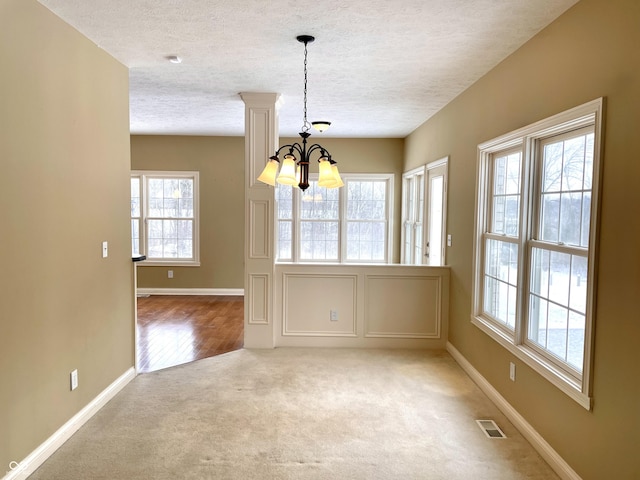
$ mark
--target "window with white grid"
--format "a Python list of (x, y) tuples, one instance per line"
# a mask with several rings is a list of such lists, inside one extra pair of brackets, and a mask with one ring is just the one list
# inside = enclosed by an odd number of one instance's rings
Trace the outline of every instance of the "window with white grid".
[(199, 265), (198, 218), (198, 172), (146, 172), (138, 171), (131, 174), (131, 206), (132, 250), (134, 255), (141, 254), (146, 255), (148, 264)]
[(584, 105), (480, 145), (474, 264), (474, 292), (472, 322), (586, 408), (591, 407), (591, 352), (593, 343), (595, 262), (600, 157), (599, 153), (602, 103), (600, 99)]
[(297, 188), (281, 185), (276, 187), (277, 235), (277, 261), (313, 262), (387, 263), (390, 257), (391, 239), (391, 227), (390, 216), (393, 194), (393, 174), (343, 174), (345, 186), (338, 189), (329, 189), (317, 186), (317, 178), (311, 177), (309, 188), (303, 192)]

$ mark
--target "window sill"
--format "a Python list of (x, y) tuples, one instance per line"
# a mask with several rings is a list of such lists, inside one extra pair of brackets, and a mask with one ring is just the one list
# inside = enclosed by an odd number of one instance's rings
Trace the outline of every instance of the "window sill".
[(200, 267), (200, 261), (173, 261), (147, 260), (140, 264), (143, 266), (159, 266), (166, 267), (170, 266), (175, 267)]
[(481, 317), (472, 315), (471, 322), (477, 327), (497, 342), (524, 363), (546, 379), (560, 390), (587, 410), (591, 410), (592, 406), (592, 398), (587, 394), (582, 391), (582, 385), (578, 382), (560, 370), (554, 365), (531, 349), (524, 345), (515, 345), (509, 337)]

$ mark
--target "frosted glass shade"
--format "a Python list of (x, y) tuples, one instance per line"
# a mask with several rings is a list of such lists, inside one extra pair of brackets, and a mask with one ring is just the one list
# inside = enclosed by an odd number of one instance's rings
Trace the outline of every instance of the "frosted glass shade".
[(311, 123), (315, 129), (321, 133), (328, 129), (331, 124), (331, 122), (327, 121), (315, 121)]
[(295, 157), (292, 155), (285, 155), (281, 169), (278, 177), (277, 182), (284, 185), (297, 185), (298, 183), (296, 176), (296, 170)]
[(275, 160), (270, 160), (265, 167), (260, 175), (257, 180), (266, 184), (273, 186), (275, 186), (276, 176), (279, 164), (279, 162)]
[(327, 187), (335, 183), (335, 176), (333, 172), (331, 167), (331, 163), (324, 156), (319, 163), (319, 174), (318, 185), (322, 187)]
[(326, 189), (327, 188), (339, 188), (344, 186), (344, 184), (339, 173), (337, 166), (338, 165), (334, 163), (331, 167), (333, 176), (334, 176), (334, 183), (330, 185), (327, 185)]

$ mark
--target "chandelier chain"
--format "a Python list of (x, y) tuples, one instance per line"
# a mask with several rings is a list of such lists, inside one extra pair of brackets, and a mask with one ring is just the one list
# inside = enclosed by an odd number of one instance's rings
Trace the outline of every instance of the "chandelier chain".
[(308, 132), (311, 126), (307, 119), (307, 83), (308, 79), (307, 72), (307, 43), (305, 40), (304, 45), (304, 100), (303, 104), (304, 104), (303, 119), (302, 132)]

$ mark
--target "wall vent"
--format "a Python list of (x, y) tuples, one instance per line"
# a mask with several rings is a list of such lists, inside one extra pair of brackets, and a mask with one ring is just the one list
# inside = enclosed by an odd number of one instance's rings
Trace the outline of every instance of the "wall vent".
[(485, 434), (489, 438), (496, 439), (503, 438), (507, 438), (506, 436), (493, 420), (475, 420), (481, 429)]

